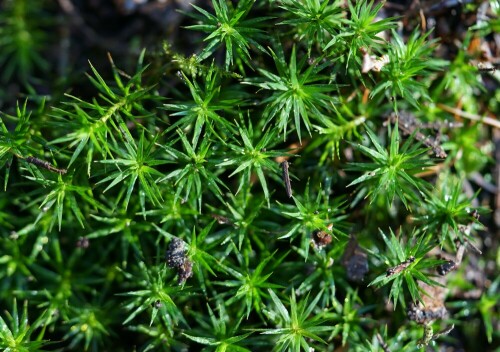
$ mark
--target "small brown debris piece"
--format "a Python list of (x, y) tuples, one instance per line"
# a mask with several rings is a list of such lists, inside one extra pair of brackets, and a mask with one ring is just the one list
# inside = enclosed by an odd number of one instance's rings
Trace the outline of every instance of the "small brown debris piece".
[(86, 237), (79, 237), (76, 243), (76, 246), (77, 248), (86, 249), (89, 247), (90, 243), (88, 238)]
[(211, 217), (217, 220), (218, 224), (227, 224), (232, 225), (232, 222), (226, 217), (216, 214), (211, 214)]
[(389, 276), (394, 275), (399, 273), (405, 269), (412, 263), (415, 261), (415, 257), (411, 256), (410, 257), (398, 265), (394, 267), (387, 269), (386, 276)]
[(313, 232), (313, 241), (316, 246), (320, 248), (324, 247), (332, 242), (332, 236), (325, 231), (317, 230)]
[(183, 285), (187, 280), (189, 278), (192, 276), (193, 272), (192, 273), (193, 263), (188, 259), (186, 259), (182, 265), (178, 268), (178, 274), (179, 276), (178, 281), (179, 285)]
[[(332, 236), (327, 232), (323, 230), (314, 230), (312, 234), (312, 243), (314, 247), (320, 249), (320, 250), (332, 242)], [(333, 224), (331, 224), (327, 227), (330, 232), (333, 227)]]
[(449, 260), (444, 263), (438, 266), (437, 269), (436, 268), (438, 274), (442, 276), (446, 275), (450, 272), (457, 269), (458, 267), (457, 263), (456, 262), (452, 260)]
[(347, 278), (352, 281), (359, 282), (363, 281), (366, 274), (369, 270), (367, 256), (366, 254), (360, 246), (354, 236), (351, 236), (348, 245), (347, 245), (341, 260), (342, 264), (346, 270)]

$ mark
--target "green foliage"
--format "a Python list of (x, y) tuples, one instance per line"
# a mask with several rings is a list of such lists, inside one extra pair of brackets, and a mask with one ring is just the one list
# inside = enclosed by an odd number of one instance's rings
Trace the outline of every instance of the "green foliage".
[(482, 317), (486, 331), (487, 338), (489, 343), (492, 343), (494, 334), (499, 335), (494, 330), (493, 324), (495, 320), (495, 313), (494, 308), (500, 298), (500, 294), (498, 292), (498, 285), (500, 284), (500, 280), (498, 277), (491, 285), (487, 291), (483, 293), (480, 299), (477, 303), (477, 307), (482, 316)]
[(296, 237), (300, 232), (303, 236), (301, 243), (306, 243), (305, 251), (309, 248), (309, 240), (313, 231), (318, 230), (325, 230), (330, 227), (332, 232), (337, 235), (345, 236), (344, 230), (347, 226), (344, 221), (346, 218), (345, 211), (343, 207), (345, 201), (342, 196), (331, 200), (321, 192), (317, 192), (316, 197), (310, 193), (310, 184), (308, 181), (303, 197), (293, 197), (295, 205), (282, 205), (282, 214), (292, 220), (289, 225), (290, 230), (280, 238)]
[(405, 306), (405, 301), (402, 297), (402, 289), (403, 283), (406, 283), (412, 302), (418, 302), (422, 300), (419, 288), (417, 282), (420, 281), (431, 286), (435, 285), (439, 285), (439, 283), (429, 278), (428, 274), (423, 270), (436, 266), (443, 261), (427, 258), (426, 255), (431, 249), (435, 247), (435, 243), (429, 235), (424, 234), (414, 233), (407, 237), (412, 238), (404, 244), (390, 229), (390, 239), (380, 230), (380, 233), (388, 249), (388, 253), (373, 253), (378, 259), (386, 265), (391, 266), (393, 270), (388, 269), (386, 273), (380, 275), (368, 285), (379, 287), (384, 286), (392, 282), (389, 298), (393, 300), (395, 309), (399, 300)]
[(124, 83), (117, 68), (113, 64), (113, 76), (116, 83), (111, 87), (91, 64), (91, 68), (95, 78), (89, 75), (89, 79), (99, 92), (100, 102), (95, 98), (90, 102), (84, 101), (77, 97), (71, 95), (72, 102), (67, 104), (72, 108), (68, 109), (56, 108), (56, 121), (53, 126), (61, 131), (62, 136), (53, 140), (51, 144), (67, 143), (70, 148), (76, 147), (69, 162), (68, 168), (74, 163), (82, 152), (86, 151), (85, 164), (80, 163), (79, 168), (86, 164), (89, 177), (91, 172), (91, 165), (98, 151), (102, 158), (113, 157), (111, 146), (117, 147), (117, 142), (115, 134), (122, 137), (122, 142), (129, 142), (128, 136), (123, 135), (128, 128), (120, 127), (124, 120), (134, 122), (136, 116), (147, 116), (151, 114), (143, 105), (148, 99), (159, 100), (158, 96), (150, 96), (149, 91), (152, 87), (142, 88), (141, 79), (144, 70), (143, 66), (144, 50), (138, 60), (137, 73), (132, 77), (127, 76), (128, 82)]
[(83, 345), (84, 350), (98, 351), (104, 344), (106, 340), (110, 338), (110, 333), (105, 325), (112, 324), (114, 315), (110, 314), (111, 307), (108, 305), (106, 309), (98, 308), (94, 305), (90, 305), (88, 306), (73, 308), (70, 313), (70, 318), (66, 323), (69, 327), (69, 331), (64, 337), (65, 340), (71, 341), (69, 345), (71, 349)]
[(116, 157), (111, 160), (103, 160), (102, 163), (111, 164), (115, 166), (117, 170), (96, 184), (111, 182), (106, 188), (104, 192), (119, 184), (126, 188), (126, 193), (124, 201), (124, 208), (127, 209), (136, 182), (138, 181), (140, 186), (139, 191), (141, 195), (141, 209), (145, 211), (145, 205), (144, 196), (148, 198), (154, 205), (158, 204), (162, 201), (161, 192), (157, 184), (157, 179), (164, 175), (153, 167), (159, 165), (166, 163), (168, 161), (155, 158), (155, 146), (158, 136), (153, 137), (151, 141), (147, 141), (143, 130), (137, 144), (122, 121), (120, 124), (122, 135), (126, 142), (124, 146), (126, 149), (118, 149), (116, 153)]
[(431, 56), (436, 44), (435, 40), (426, 41), (429, 33), (422, 35), (417, 31), (414, 31), (405, 44), (400, 36), (393, 32), (393, 41), (389, 47), (388, 53), (389, 61), (381, 70), (383, 81), (377, 85), (371, 93), (372, 96), (383, 93), (392, 98), (396, 105), (396, 99), (400, 97), (410, 104), (417, 108), (419, 105), (418, 100), (430, 100), (425, 81), (416, 79), (417, 76), (423, 78), (428, 76), (434, 71), (438, 70), (447, 64), (445, 60), (433, 59)]
[(265, 32), (258, 28), (262, 22), (269, 20), (269, 17), (258, 17), (249, 19), (245, 19), (251, 10), (255, 0), (247, 0), (239, 1), (235, 8), (229, 3), (223, 0), (216, 0), (212, 2), (215, 12), (215, 16), (205, 10), (195, 5), (192, 6), (200, 13), (190, 13), (189, 15), (198, 20), (200, 24), (188, 26), (187, 28), (194, 30), (198, 30), (210, 34), (203, 40), (209, 42), (197, 57), (201, 61), (209, 57), (224, 43), (225, 49), (225, 57), (224, 66), (227, 71), (236, 62), (241, 68), (241, 61), (250, 67), (252, 67), (250, 54), (249, 50), (251, 45), (263, 52), (266, 50), (257, 42), (266, 38)]
[[(442, 95), (451, 95), (454, 101), (460, 101), (463, 106), (465, 111), (477, 112), (477, 108), (475, 102), (475, 95), (479, 91), (484, 91), (484, 87), (479, 76), (479, 72), (476, 66), (470, 65), (469, 61), (474, 58), (466, 50), (460, 50), (453, 61), (451, 61), (446, 69), (442, 80), (436, 88), (431, 91), (433, 100)], [(473, 36), (472, 32), (468, 32), (467, 36), (464, 40), (462, 44), (464, 48), (468, 47), (471, 43)]]
[(487, 35), (493, 32), (499, 33), (500, 29), (500, 5), (495, 1), (489, 1), (488, 3), (491, 12), (491, 16), (486, 16), (476, 23), (471, 29), (478, 31), (482, 36)]
[(357, 345), (353, 351), (364, 351), (368, 350), (372, 351), (383, 352), (387, 350), (398, 350), (407, 351), (418, 350), (416, 344), (415, 339), (415, 335), (414, 331), (409, 330), (404, 326), (400, 327), (397, 331), (393, 337), (388, 336), (388, 329), (386, 324), (384, 327), (379, 328), (380, 332), (381, 333), (377, 332), (371, 337), (371, 341), (366, 340), (366, 345)]
[(49, 67), (47, 60), (43, 57), (42, 50), (48, 41), (47, 23), (44, 23), (43, 17), (47, 18), (47, 14), (43, 10), (42, 1), (18, 0), (14, 1), (5, 1), (0, 12), (0, 66), (2, 73), (0, 76), (3, 82), (7, 82), (13, 78), (19, 79), (24, 83), (32, 83), (33, 79), (32, 75), (38, 70), (47, 71)]
[(233, 125), (220, 114), (235, 114), (234, 105), (238, 104), (245, 97), (238, 91), (238, 87), (228, 87), (221, 92), (221, 81), (213, 64), (203, 77), (204, 85), (202, 86), (196, 81), (191, 82), (186, 75), (182, 73), (184, 81), (189, 88), (193, 100), (182, 103), (172, 104), (165, 104), (165, 109), (175, 111), (171, 116), (173, 117), (182, 116), (168, 130), (179, 128), (183, 130), (191, 129), (194, 122), (194, 130), (192, 143), (195, 148), (204, 127), (209, 131), (204, 133), (210, 133), (224, 141), (228, 132), (235, 133)]
[(207, 275), (210, 274), (215, 277), (216, 275), (215, 271), (224, 272), (227, 270), (224, 265), (219, 262), (214, 256), (210, 254), (219, 243), (216, 241), (207, 242), (207, 238), (210, 233), (215, 222), (213, 221), (205, 227), (202, 230), (198, 235), (194, 229), (193, 229), (189, 243), (189, 248), (188, 255), (194, 263), (194, 273), (198, 280), (200, 287), (203, 291), (206, 291), (206, 287)]
[[(243, 266), (245, 265), (243, 256), (239, 253), (238, 258), (240, 266), (241, 265), (239, 269), (244, 268), (244, 273), (232, 268), (226, 268), (229, 274), (235, 278), (231, 280), (226, 280), (217, 284), (226, 287), (236, 288), (229, 291), (227, 296), (229, 297), (226, 301), (227, 306), (243, 300), (245, 304), (241, 310), (246, 309), (246, 314), (247, 320), (253, 308), (260, 315), (262, 310), (264, 299), (270, 298), (265, 289), (276, 289), (282, 286), (274, 284), (267, 281), (272, 276), (272, 272), (264, 274), (264, 270), (274, 256), (275, 255), (271, 255), (258, 264), (256, 268), (252, 270)], [(284, 258), (283, 256), (281, 259), (272, 264), (275, 268)]]
[(18, 285), (25, 281), (25, 278), (32, 275), (30, 268), (30, 264), (32, 264), (32, 258), (23, 254), (23, 248), (22, 244), (23, 240), (15, 237), (2, 236), (0, 239), (0, 243), (3, 249), (2, 255), (0, 258), (1, 282), (2, 292), (6, 292), (9, 290), (13, 289)]
[(180, 151), (167, 145), (163, 146), (164, 150), (173, 158), (172, 162), (185, 167), (174, 170), (157, 181), (160, 182), (171, 179), (176, 180), (174, 184), (176, 187), (175, 200), (177, 201), (184, 190), (183, 204), (189, 199), (193, 199), (192, 195), (195, 195), (194, 200), (200, 210), (202, 202), (202, 195), (203, 191), (202, 184), (205, 184), (210, 191), (216, 196), (220, 198), (222, 191), (219, 186), (225, 186), (209, 168), (213, 166), (214, 162), (212, 156), (213, 150), (211, 147), (209, 139), (204, 139), (200, 145), (196, 148), (191, 145), (182, 131), (178, 130), (179, 135), (185, 152)]
[[(0, 183), (0, 307), (0, 347), (8, 351), (99, 351), (110, 350), (171, 351), (201, 350), (206, 351), (417, 351), (423, 344), (438, 350), (444, 338), (451, 348), (488, 350), (497, 343), (498, 253), (493, 214), (486, 208), (495, 204), (497, 125), (493, 117), (500, 92), (496, 71), (484, 71), (478, 63), (495, 64), (493, 34), (499, 9), (484, 2), (457, 6), (420, 4), (426, 17), (431, 12), (437, 21), (435, 32), (422, 32), (418, 16), (400, 18), (396, 3), (367, 1), (293, 0), (215, 0), (185, 7), (172, 34), (157, 37), (152, 25), (134, 27), (143, 17), (159, 15), (149, 5), (110, 3), (75, 5), (75, 11), (43, 1), (9, 0), (0, 5), (0, 77), (5, 84), (0, 88)], [(461, 8), (459, 26), (443, 17)], [(451, 336), (441, 337), (444, 326), (459, 330)], [(132, 25), (116, 29), (125, 14)], [(116, 15), (102, 27), (102, 13)], [(443, 39), (443, 23), (452, 26)], [(18, 312), (16, 301), (24, 301), (23, 312)], [(370, 60), (378, 65), (367, 70)]]
[[(241, 141), (237, 140), (235, 144), (231, 143), (227, 146), (238, 156), (232, 159), (226, 158), (217, 166), (222, 167), (239, 165), (229, 176), (230, 177), (242, 172), (244, 176), (241, 179), (236, 193), (240, 192), (244, 186), (248, 186), (252, 172), (256, 173), (260, 182), (266, 199), (269, 205), (270, 194), (264, 174), (264, 170), (270, 173), (278, 173), (278, 165), (269, 159), (283, 156), (284, 152), (268, 150), (275, 146), (277, 141), (276, 132), (271, 132), (268, 130), (262, 135), (256, 131), (255, 132), (251, 123), (248, 128), (237, 124)], [(260, 137), (260, 139), (254, 142), (253, 140)]]
[(461, 156), (455, 166), (459, 174), (471, 174), (483, 169), (490, 159), (484, 154), (484, 148), (491, 148), (491, 144), (478, 145), (477, 140), (481, 138), (485, 131), (479, 126), (475, 125), (455, 135), (457, 136), (445, 144), (450, 151), (450, 155), (454, 157), (459, 155)]
[(367, 49), (369, 48), (377, 52), (381, 51), (384, 40), (379, 37), (379, 34), (390, 29), (395, 27), (394, 18), (388, 18), (376, 20), (377, 16), (383, 5), (383, 2), (375, 5), (373, 1), (357, 1), (348, 3), (349, 9), (349, 14), (348, 18), (343, 19), (344, 25), (339, 29), (339, 33), (333, 37), (330, 41), (324, 48), (324, 50), (329, 50), (332, 56), (342, 55), (347, 67), (352, 66), (361, 67), (361, 60), (358, 54), (362, 48)]
[(364, 124), (366, 120), (365, 116), (354, 117), (354, 120), (347, 120), (338, 112), (336, 112), (339, 122), (338, 124), (329, 119), (324, 121), (326, 126), (315, 126), (319, 134), (319, 135), (309, 148), (316, 148), (325, 143), (324, 151), (320, 159), (320, 164), (323, 164), (328, 158), (335, 159), (335, 157), (340, 158), (340, 142), (345, 138), (352, 139), (353, 134), (357, 132), (356, 128), (359, 126)]
[(78, 186), (73, 184), (73, 179), (70, 177), (63, 177), (59, 174), (57, 180), (46, 179), (37, 169), (34, 176), (27, 176), (28, 179), (38, 183), (43, 188), (40, 188), (48, 193), (38, 196), (39, 191), (32, 192), (33, 202), (39, 203), (42, 210), (37, 217), (35, 224), (43, 218), (50, 218), (49, 232), (57, 221), (59, 231), (61, 229), (65, 207), (70, 209), (72, 213), (67, 215), (77, 220), (81, 227), (85, 227), (84, 225), (85, 219), (80, 205), (86, 205), (95, 209), (102, 208), (98, 202), (93, 198), (91, 188), (87, 185)]
[(423, 205), (425, 215), (414, 218), (422, 225), (423, 229), (431, 233), (438, 235), (439, 241), (442, 246), (446, 240), (452, 246), (454, 246), (454, 241), (458, 238), (462, 244), (464, 240), (463, 230), (459, 227), (466, 226), (470, 223), (478, 224), (477, 217), (474, 216), (473, 205), (472, 206), (473, 197), (467, 197), (462, 190), (462, 184), (458, 178), (447, 175), (444, 175), (438, 184), (438, 188), (432, 192), (426, 191), (426, 201)]
[[(167, 282), (168, 270), (164, 264), (154, 267), (147, 268), (145, 262), (139, 262), (138, 266), (135, 270), (135, 276), (131, 273), (123, 273), (128, 280), (133, 281), (129, 285), (131, 290), (122, 295), (131, 297), (129, 301), (125, 306), (126, 311), (131, 312), (123, 323), (126, 324), (132, 321), (137, 315), (146, 310), (150, 312), (150, 327), (157, 318), (165, 321), (168, 325), (170, 329), (184, 320), (182, 313), (176, 305), (172, 297), (179, 295), (182, 289), (173, 283), (173, 280)], [(136, 288), (135, 291), (132, 287)]]
[[(27, 110), (27, 102), (26, 100), (22, 107), (18, 103), (16, 109), (16, 116), (5, 115), (0, 121), (1, 126), (0, 137), (0, 166), (5, 167), (4, 186), (4, 190), (6, 190), (10, 174), (10, 166), (13, 162), (14, 156), (22, 158), (26, 157), (33, 152), (33, 148), (29, 146), (30, 137), (29, 133), (30, 123), (30, 114)], [(9, 130), (4, 121), (8, 119), (16, 120), (16, 127)]]
[[(246, 83), (253, 84), (263, 89), (273, 91), (271, 96), (263, 100), (262, 104), (267, 104), (263, 116), (267, 117), (266, 125), (274, 119), (278, 120), (275, 124), (286, 141), (287, 138), (287, 127), (290, 121), (290, 117), (293, 113), (293, 122), (300, 141), (301, 139), (301, 119), (310, 135), (312, 125), (311, 118), (320, 122), (326, 121), (327, 117), (323, 114), (321, 110), (329, 109), (334, 100), (327, 93), (334, 91), (336, 87), (328, 81), (330, 77), (319, 74), (330, 64), (314, 64), (304, 69), (307, 60), (305, 56), (297, 63), (295, 46), (291, 53), (289, 65), (286, 62), (281, 47), (276, 55), (271, 49), (271, 54), (275, 63), (278, 75), (263, 69), (258, 70), (264, 78), (252, 80)], [(326, 83), (315, 83), (322, 80)]]
[(272, 350), (279, 351), (293, 351), (310, 350), (312, 341), (314, 341), (326, 344), (326, 342), (321, 336), (332, 329), (332, 325), (326, 325), (330, 319), (324, 312), (312, 315), (320, 296), (319, 294), (309, 303), (307, 297), (297, 302), (295, 292), (293, 289), (290, 298), (290, 306), (289, 311), (275, 293), (271, 290), (268, 290), (274, 305), (274, 309), (270, 309), (265, 313), (273, 319), (279, 322), (279, 328), (263, 330), (262, 334), (277, 335), (276, 345)]
[(16, 299), (14, 298), (12, 314), (9, 312), (5, 312), (6, 320), (0, 316), (0, 347), (2, 347), (5, 352), (30, 352), (43, 351), (43, 348), (48, 345), (48, 341), (42, 340), (43, 336), (43, 329), (38, 337), (34, 337), (35, 331), (41, 327), (41, 323), (44, 318), (43, 314), (38, 317), (37, 320), (30, 324), (28, 318), (28, 302), (24, 301), (22, 315), (19, 316)]
[(205, 328), (205, 334), (212, 335), (216, 335), (212, 337), (198, 336), (194, 336), (190, 334), (184, 333), (187, 338), (200, 344), (213, 347), (212, 349), (207, 348), (203, 349), (209, 351), (223, 352), (228, 351), (249, 352), (251, 350), (238, 345), (249, 337), (253, 332), (249, 332), (239, 335), (235, 335), (239, 328), (242, 318), (235, 324), (229, 327), (227, 325), (229, 322), (229, 318), (223, 308), (223, 306), (219, 306), (220, 317), (217, 319), (209, 305), (207, 306), (211, 325), (206, 324), (204, 321), (205, 320), (203, 315), (199, 315), (198, 318), (201, 324), (202, 328)]
[(313, 0), (302, 1), (294, 0), (288, 0), (282, 2), (280, 6), (291, 18), (283, 21), (279, 24), (293, 26), (293, 30), (297, 32), (297, 41), (308, 43), (308, 56), (310, 56), (313, 43), (320, 46), (326, 44), (326, 40), (336, 34), (343, 22), (339, 1), (330, 2), (330, 0), (325, 1)]
[(335, 326), (331, 334), (332, 337), (342, 332), (342, 346), (345, 346), (348, 341), (350, 345), (358, 344), (367, 337), (362, 324), (370, 323), (370, 319), (361, 317), (360, 307), (361, 307), (363, 303), (358, 296), (357, 292), (353, 291), (348, 293), (342, 305), (336, 305), (336, 310), (331, 316), (338, 322)]
[[(484, 328), (488, 341), (491, 343), (497, 340), (499, 333), (494, 326), (495, 322), (498, 321), (498, 313), (495, 307), (500, 297), (498, 291), (498, 286), (500, 283), (500, 279), (497, 277), (491, 284), (487, 290), (482, 293), (479, 299), (473, 301), (469, 300), (460, 300), (450, 303), (450, 307), (456, 310), (456, 316), (458, 320), (471, 314), (480, 318), (468, 322), (469, 327), (468, 336), (476, 329)], [(464, 281), (463, 278), (457, 278), (456, 280)]]
[[(62, 251), (60, 242), (56, 240), (49, 241), (47, 237), (41, 243), (47, 245), (43, 248), (39, 249), (38, 258), (31, 266), (34, 275), (44, 282), (44, 287), (36, 290), (32, 290), (28, 291), (28, 295), (42, 308), (46, 309), (48, 313), (44, 323), (56, 325), (62, 320), (67, 321), (75, 316), (75, 313), (79, 311), (83, 302), (85, 294), (92, 291), (92, 284), (103, 281), (97, 277), (97, 268), (94, 266), (85, 268), (81, 266), (82, 251), (75, 251), (70, 254)], [(81, 341), (81, 337), (77, 340)]]
[(415, 176), (416, 173), (421, 171), (432, 164), (425, 154), (426, 149), (424, 149), (412, 138), (407, 139), (401, 148), (398, 127), (396, 123), (396, 126), (388, 131), (390, 139), (388, 150), (383, 147), (376, 136), (371, 130), (367, 129), (367, 134), (375, 149), (372, 149), (360, 144), (353, 146), (359, 151), (370, 158), (373, 161), (369, 163), (350, 163), (350, 169), (354, 171), (364, 171), (363, 175), (359, 177), (349, 184), (349, 186), (360, 184), (364, 184), (360, 190), (360, 194), (370, 197), (372, 202), (379, 196), (384, 196), (389, 204), (392, 204), (396, 195), (402, 201), (406, 208), (410, 208), (410, 202), (419, 202), (418, 192), (422, 194), (426, 190), (430, 190), (430, 185), (425, 181)]

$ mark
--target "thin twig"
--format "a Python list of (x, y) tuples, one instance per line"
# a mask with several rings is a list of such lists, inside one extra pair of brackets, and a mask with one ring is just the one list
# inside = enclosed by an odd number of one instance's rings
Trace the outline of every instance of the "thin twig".
[(386, 343), (384, 341), (380, 333), (377, 333), (376, 336), (378, 341), (381, 346), (381, 347), (384, 351), (385, 352), (390, 352), (390, 350)]
[(486, 116), (482, 116), (475, 114), (469, 113), (462, 110), (450, 107), (440, 103), (436, 105), (443, 110), (457, 115), (470, 120), (479, 121), (496, 128), (500, 128), (500, 122), (496, 119)]
[(292, 191), (290, 178), (288, 169), (289, 167), (289, 165), (287, 161), (286, 160), (281, 163), (281, 164), (283, 175), (283, 180), (285, 184), (285, 189), (288, 197), (291, 198), (292, 196)]
[(447, 156), (446, 152), (442, 148), (439, 143), (437, 138), (433, 138), (432, 136), (424, 134), (418, 131), (419, 123), (416, 119), (412, 114), (402, 112), (400, 115), (394, 113), (389, 116), (389, 121), (395, 124), (398, 123), (398, 128), (406, 135), (412, 135), (413, 133), (415, 139), (422, 142), (426, 146), (432, 149), (436, 156), (440, 158), (446, 158)]
[(30, 156), (23, 159), (27, 162), (46, 169), (53, 172), (61, 174), (66, 174), (68, 170), (64, 169), (60, 169), (51, 164), (47, 161), (31, 156)]

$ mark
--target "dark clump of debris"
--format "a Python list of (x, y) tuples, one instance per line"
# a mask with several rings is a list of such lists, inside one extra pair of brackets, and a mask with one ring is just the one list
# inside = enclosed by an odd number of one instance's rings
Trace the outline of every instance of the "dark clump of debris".
[(173, 238), (169, 245), (168, 249), (165, 256), (167, 264), (170, 268), (174, 268), (177, 269), (178, 277), (178, 281), (179, 285), (183, 285), (192, 275), (192, 271), (193, 263), (188, 259), (186, 255), (187, 251), (185, 242), (178, 238)]
[(364, 277), (369, 271), (367, 255), (359, 245), (356, 239), (352, 235), (342, 257), (341, 261), (342, 265), (346, 270), (348, 280), (356, 282), (360, 282), (364, 281)]

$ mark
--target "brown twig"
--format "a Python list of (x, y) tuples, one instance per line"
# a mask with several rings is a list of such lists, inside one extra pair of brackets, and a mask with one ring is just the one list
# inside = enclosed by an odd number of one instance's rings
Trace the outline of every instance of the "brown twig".
[(443, 110), (450, 113), (460, 116), (467, 119), (475, 121), (479, 121), (496, 128), (500, 128), (500, 122), (496, 119), (486, 116), (482, 116), (475, 114), (469, 113), (462, 110), (450, 107), (440, 103), (436, 105)]
[(24, 158), (25, 161), (29, 163), (46, 169), (52, 172), (58, 173), (61, 174), (66, 174), (68, 170), (64, 169), (60, 169), (51, 164), (47, 161), (31, 156)]
[(398, 115), (394, 113), (389, 116), (389, 121), (395, 124), (398, 121), (398, 128), (406, 135), (414, 135), (415, 139), (421, 142), (428, 147), (432, 149), (436, 156), (442, 158), (446, 158), (447, 156), (446, 152), (442, 148), (437, 140), (430, 135), (426, 135), (417, 130), (419, 127), (419, 123), (416, 119), (412, 114), (402, 112)]
[(286, 160), (281, 163), (283, 180), (285, 185), (285, 189), (288, 197), (291, 198), (292, 196), (292, 191), (290, 178), (289, 173), (289, 165), (287, 161)]

